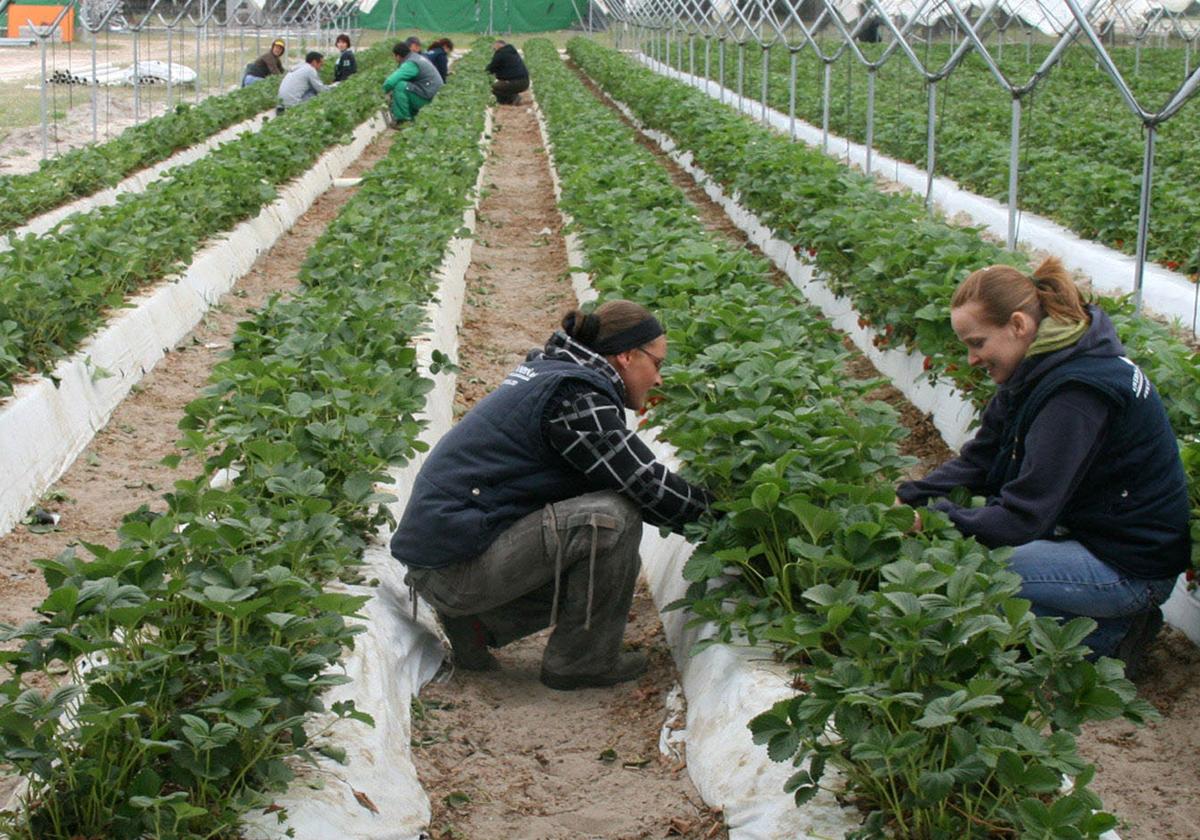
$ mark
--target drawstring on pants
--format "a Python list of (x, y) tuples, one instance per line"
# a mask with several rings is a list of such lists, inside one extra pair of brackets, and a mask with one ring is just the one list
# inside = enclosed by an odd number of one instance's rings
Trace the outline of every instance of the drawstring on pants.
[(554, 552), (555, 558), (554, 591), (549, 622), (550, 627), (556, 626), (561, 584), (562, 560), (563, 546), (557, 527), (557, 520), (552, 503), (547, 503), (544, 508), (543, 526), (553, 535), (555, 546)]
[[(552, 503), (544, 506), (543, 526), (553, 535), (555, 560), (554, 589), (549, 626), (556, 627), (561, 587), (562, 568), (564, 547), (557, 526), (557, 519)], [(589, 630), (594, 598), (594, 583), (595, 567), (598, 548), (598, 531), (599, 525), (596, 513), (591, 513), (588, 520), (592, 532), (589, 559), (589, 572), (584, 630)]]

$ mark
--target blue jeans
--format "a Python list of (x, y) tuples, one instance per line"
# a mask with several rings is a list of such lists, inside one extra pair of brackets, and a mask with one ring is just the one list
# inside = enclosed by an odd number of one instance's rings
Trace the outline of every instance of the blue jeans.
[(1065, 620), (1080, 616), (1092, 617), (1099, 625), (1083, 642), (1098, 656), (1112, 656), (1132, 624), (1133, 616), (1165, 602), (1175, 584), (1175, 576), (1163, 579), (1142, 579), (1129, 576), (1101, 561), (1076, 540), (1037, 540), (1015, 548), (1009, 562), (1011, 567), (1024, 581), (1019, 595), (1032, 601), (1032, 611), (1038, 616), (1057, 616)]

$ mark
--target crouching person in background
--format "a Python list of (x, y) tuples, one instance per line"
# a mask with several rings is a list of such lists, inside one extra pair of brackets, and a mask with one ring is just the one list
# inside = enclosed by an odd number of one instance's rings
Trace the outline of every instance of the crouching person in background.
[(393, 48), (393, 54), (398, 66), (384, 82), (383, 89), (390, 97), (388, 113), (390, 117), (389, 124), (397, 128), (399, 124), (415, 119), (417, 112), (430, 102), (444, 83), (436, 68), (418, 51), (405, 42), (396, 44)]
[(493, 45), (494, 54), (485, 71), (495, 76), (495, 80), (492, 85), (492, 91), (499, 105), (519, 105), (521, 100), (520, 93), (529, 89), (530, 81), (527, 68), (515, 47), (502, 40), (496, 40)]
[(625, 408), (641, 409), (650, 390), (661, 383), (659, 370), (667, 354), (667, 340), (659, 321), (639, 304), (614, 299), (590, 314), (570, 312), (542, 351), (534, 351), (436, 445), (415, 479), (412, 495), (390, 545), (393, 556), (409, 567), (407, 582), (437, 610), (451, 642), (456, 665), (469, 670), (490, 670), (499, 666), (488, 647), (499, 647), (547, 627), (554, 627), (542, 659), (541, 682), (558, 691), (612, 685), (639, 677), (646, 670), (647, 656), (640, 652), (622, 652), (622, 639), (640, 565), (639, 548), (643, 520), (678, 530), (706, 512), (710, 495), (666, 469), (625, 424)]
[(323, 92), (327, 91), (331, 88), (320, 80), (319, 71), (323, 64), (323, 54), (313, 51), (306, 55), (305, 62), (296, 66), (281, 81), (278, 94), (281, 108), (293, 107)]
[[(1059, 260), (1050, 257), (1029, 276), (1009, 266), (994, 266), (971, 273), (956, 290), (951, 301), (951, 325), (967, 349), (968, 362), (985, 369), (998, 388), (982, 414), (979, 431), (958, 455), (921, 480), (899, 485), (898, 500), (911, 505), (926, 504), (947, 514), (958, 530), (988, 546), (1015, 546), (1009, 564), (1023, 579), (1021, 593), (1038, 616), (1092, 617), (1099, 627), (1083, 641), (1097, 654), (1125, 659), (1129, 675), (1139, 672), (1146, 647), (1163, 623), (1159, 607), (1190, 560), (1188, 487), (1175, 436), (1157, 390), (1126, 353), (1108, 316), (1096, 305), (1086, 305)], [(982, 507), (963, 507), (944, 498), (960, 485), (987, 500)]]

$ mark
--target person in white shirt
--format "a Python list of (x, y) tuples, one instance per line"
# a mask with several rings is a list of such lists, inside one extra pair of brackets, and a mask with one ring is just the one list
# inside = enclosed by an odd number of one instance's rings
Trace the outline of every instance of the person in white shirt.
[(313, 51), (306, 55), (305, 62), (290, 70), (279, 85), (279, 98), (282, 108), (293, 107), (302, 102), (330, 89), (329, 85), (324, 84), (320, 79), (318, 72), (323, 64), (323, 54)]

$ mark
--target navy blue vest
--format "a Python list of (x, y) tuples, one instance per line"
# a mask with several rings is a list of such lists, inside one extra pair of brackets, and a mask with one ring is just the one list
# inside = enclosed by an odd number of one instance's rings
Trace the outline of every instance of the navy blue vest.
[(1006, 413), (1000, 449), (988, 479), (990, 495), (1017, 476), (1024, 456), (1024, 439), (1035, 417), (1053, 394), (1067, 385), (1086, 385), (1114, 407), (1101, 448), (1062, 513), (1059, 524), (1100, 559), (1134, 578), (1167, 578), (1184, 570), (1190, 562), (1189, 507), (1187, 483), (1174, 435), (1158, 393), (1139, 368), (1127, 358), (1081, 356), (1053, 368), (1031, 386), (1014, 395)]
[(582, 380), (620, 407), (624, 404), (614, 384), (602, 373), (568, 361), (540, 358), (519, 365), (496, 390), (479, 402), (436, 445), (414, 480), (412, 495), (390, 544), (392, 556), (411, 567), (436, 568), (470, 560), (482, 553), (507, 528), (526, 515), (548, 504), (590, 492), (586, 478), (543, 442), (541, 423), (548, 402), (559, 385), (569, 379)]

